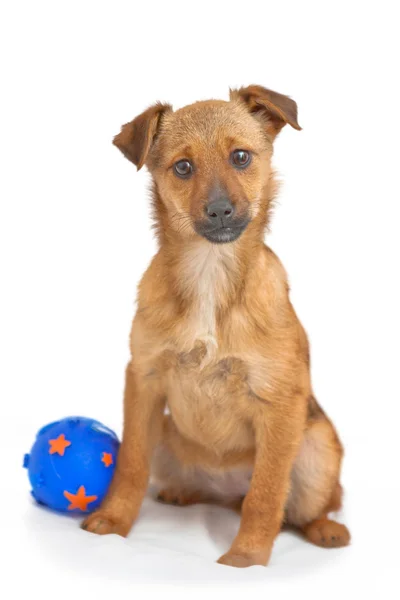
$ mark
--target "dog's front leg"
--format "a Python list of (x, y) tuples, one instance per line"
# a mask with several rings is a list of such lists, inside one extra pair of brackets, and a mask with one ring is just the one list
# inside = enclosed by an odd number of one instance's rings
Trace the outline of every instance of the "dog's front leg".
[(246, 567), (254, 565), (267, 565), (269, 560), (274, 540), (280, 529), (284, 514), (284, 509), (289, 487), (290, 473), (301, 439), (305, 417), (304, 412), (305, 402), (301, 399), (279, 406), (280, 402), (276, 400), (261, 405), (261, 396), (257, 396), (260, 402), (254, 414), (253, 422), (256, 444), (256, 454), (253, 474), (249, 491), (243, 503), (240, 529), (229, 551), (217, 561), (221, 564), (238, 567)]
[(89, 515), (82, 525), (84, 529), (97, 534), (103, 534), (116, 533), (123, 536), (127, 535), (138, 514), (148, 485), (150, 460), (153, 449), (161, 433), (163, 413), (165, 403), (165, 399), (156, 385), (151, 385), (135, 371), (134, 364), (130, 363), (127, 368), (124, 401), (124, 429), (122, 443), (119, 451), (115, 473), (107, 495), (102, 504), (100, 509)]

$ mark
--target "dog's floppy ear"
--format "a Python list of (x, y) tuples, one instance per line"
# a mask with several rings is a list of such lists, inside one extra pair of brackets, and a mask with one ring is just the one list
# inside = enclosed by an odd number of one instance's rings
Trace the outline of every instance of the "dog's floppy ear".
[(158, 103), (149, 108), (138, 116), (132, 121), (122, 126), (121, 132), (114, 137), (113, 143), (124, 155), (128, 159), (135, 164), (138, 171), (144, 165), (150, 149), (156, 135), (162, 115), (167, 111), (171, 110), (171, 106), (166, 104)]
[(284, 125), (289, 124), (295, 129), (301, 130), (297, 120), (297, 103), (289, 97), (257, 85), (252, 85), (247, 87), (243, 87), (236, 90), (230, 90), (230, 99), (243, 101), (247, 106), (250, 112), (261, 116), (268, 134), (274, 139)]

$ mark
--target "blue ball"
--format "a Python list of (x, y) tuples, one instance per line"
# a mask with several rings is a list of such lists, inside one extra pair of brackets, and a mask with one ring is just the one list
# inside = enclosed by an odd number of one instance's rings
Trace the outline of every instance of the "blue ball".
[(97, 421), (83, 417), (70, 417), (46, 425), (37, 434), (35, 442), (30, 453), (25, 455), (23, 465), (27, 470), (32, 489), (32, 495), (37, 502), (57, 511), (72, 513), (88, 513), (98, 508), (107, 491), (114, 472), (119, 446), (119, 442), (115, 433)]

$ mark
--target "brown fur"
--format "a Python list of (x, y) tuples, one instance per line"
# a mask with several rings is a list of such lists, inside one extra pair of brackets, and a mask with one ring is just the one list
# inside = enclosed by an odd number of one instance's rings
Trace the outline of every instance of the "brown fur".
[[(126, 370), (124, 434), (114, 479), (102, 507), (86, 519), (83, 527), (91, 532), (127, 535), (139, 511), (151, 475), (160, 483), (159, 499), (180, 504), (212, 501), (242, 508), (241, 527), (230, 549), (218, 562), (240, 567), (268, 562), (274, 540), (283, 522), (301, 529), (311, 542), (333, 548), (350, 542), (346, 527), (327, 519), (327, 512), (340, 508), (341, 490), (339, 482), (342, 448), (333, 426), (315, 400), (310, 384), (308, 340), (289, 300), (287, 277), (278, 257), (262, 242), (276, 188), (271, 162), (273, 140), (286, 123), (299, 130), (296, 103), (289, 98), (255, 85), (231, 92), (230, 101), (202, 101), (174, 112), (167, 105), (156, 104), (123, 128), (113, 142), (139, 169), (145, 163), (153, 177), (153, 198), (160, 248), (139, 285), (138, 306), (131, 333), (132, 359)], [(208, 199), (222, 190), (235, 207), (236, 213), (250, 221), (240, 238), (230, 243), (214, 245), (196, 233), (193, 224), (202, 220)], [(237, 171), (228, 160), (231, 152), (238, 148), (250, 150), (254, 158), (244, 171)], [(191, 160), (196, 167), (191, 178), (183, 181), (173, 173), (172, 164), (181, 159)], [(171, 413), (164, 415), (166, 405)]]

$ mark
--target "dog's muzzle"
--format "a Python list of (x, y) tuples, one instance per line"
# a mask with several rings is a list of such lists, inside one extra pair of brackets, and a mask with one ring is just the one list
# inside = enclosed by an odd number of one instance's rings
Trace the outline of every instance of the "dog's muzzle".
[(205, 208), (205, 218), (195, 223), (195, 229), (197, 233), (213, 243), (227, 243), (236, 240), (246, 228), (250, 220), (247, 216), (237, 216), (234, 205), (227, 198), (220, 198), (207, 204)]

